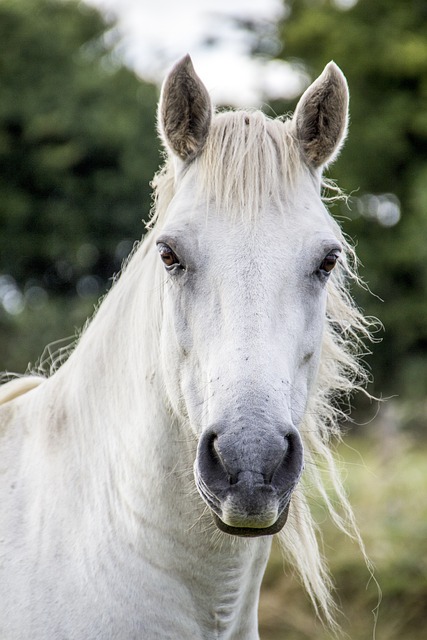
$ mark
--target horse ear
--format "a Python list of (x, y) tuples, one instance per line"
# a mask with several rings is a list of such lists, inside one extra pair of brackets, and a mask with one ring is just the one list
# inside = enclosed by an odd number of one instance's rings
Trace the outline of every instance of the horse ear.
[(297, 137), (300, 142), (308, 164), (315, 168), (320, 168), (336, 158), (347, 134), (349, 92), (345, 77), (339, 68), (334, 62), (330, 62), (325, 68), (323, 72), (303, 94), (297, 106), (293, 119)]
[(189, 161), (193, 159), (201, 152), (207, 139), (212, 117), (212, 104), (207, 90), (202, 82), (195, 72), (190, 56), (186, 55), (173, 68), (163, 84), (159, 105), (158, 118), (159, 133), (166, 146), (183, 161)]

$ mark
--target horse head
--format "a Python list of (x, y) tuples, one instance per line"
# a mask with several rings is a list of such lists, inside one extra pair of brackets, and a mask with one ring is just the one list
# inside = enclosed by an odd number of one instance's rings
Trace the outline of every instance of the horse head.
[(325, 323), (329, 280), (334, 277), (333, 268), (341, 262), (342, 238), (339, 229), (328, 214), (321, 199), (322, 169), (337, 155), (347, 130), (348, 89), (343, 74), (332, 62), (302, 96), (291, 121), (271, 120), (260, 113), (233, 112), (214, 115), (209, 95), (187, 56), (173, 68), (163, 86), (159, 109), (159, 130), (169, 155), (169, 169), (173, 174), (173, 193), (164, 216), (158, 219), (155, 228), (159, 267), (164, 270), (163, 305), (160, 357), (164, 381), (171, 407), (198, 440), (194, 471), (198, 492), (212, 511), (215, 523), (222, 531), (241, 536), (256, 536), (277, 533), (286, 522), (291, 498), (305, 464), (300, 430), (319, 368)]

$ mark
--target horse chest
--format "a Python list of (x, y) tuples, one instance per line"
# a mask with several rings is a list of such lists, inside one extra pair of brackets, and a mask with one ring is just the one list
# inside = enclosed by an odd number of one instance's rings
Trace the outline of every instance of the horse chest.
[[(124, 640), (173, 640), (188, 638), (204, 640), (250, 640), (258, 638), (256, 619), (256, 605), (266, 550), (252, 558), (247, 549), (244, 557), (236, 551), (227, 568), (208, 552), (196, 558), (193, 547), (188, 547), (188, 556), (179, 562), (186, 565), (188, 570), (177, 572), (171, 561), (163, 563), (155, 556), (154, 545), (150, 558), (141, 557), (129, 548), (99, 548), (97, 563), (93, 563), (92, 549), (83, 549), (70, 560), (70, 551), (58, 545), (53, 556), (45, 559), (35, 572), (36, 562), (30, 551), (14, 549), (13, 554), (15, 558), (13, 580), (8, 582), (7, 589), (1, 589), (0, 637), (17, 640), (29, 637), (35, 640), (89, 640), (120, 638)], [(28, 563), (32, 564), (32, 580), (26, 581)], [(8, 626), (2, 629), (1, 620), (8, 620)]]

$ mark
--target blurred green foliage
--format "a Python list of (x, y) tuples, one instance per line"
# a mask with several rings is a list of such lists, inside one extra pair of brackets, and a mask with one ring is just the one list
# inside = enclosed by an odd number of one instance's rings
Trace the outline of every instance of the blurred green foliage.
[[(315, 503), (311, 506), (322, 531), (324, 549), (336, 589), (335, 595), (343, 614), (339, 616), (339, 623), (350, 640), (367, 640), (375, 638), (383, 640), (424, 640), (426, 624), (427, 572), (427, 505), (420, 497), (427, 492), (427, 461), (425, 452), (398, 433), (385, 437), (381, 431), (381, 437), (351, 440), (340, 448), (339, 452), (343, 466), (348, 472), (347, 486), (368, 555), (374, 565), (374, 574), (381, 591), (381, 601), (379, 605), (379, 590), (364, 563), (357, 545), (340, 533)], [(330, 640), (332, 634), (315, 620), (311, 606), (298, 583), (287, 575), (279, 549), (274, 548), (262, 588), (260, 612), (261, 636), (263, 640)], [(377, 616), (376, 636), (374, 634), (374, 610)]]
[(36, 370), (40, 367), (46, 374), (50, 373), (50, 367), (58, 363), (65, 350), (74, 343), (86, 321), (93, 313), (96, 301), (93, 297), (83, 298), (76, 296), (56, 296), (51, 298), (41, 307), (26, 304), (23, 310), (15, 315), (4, 312), (0, 317), (0, 344), (1, 366), (0, 373), (6, 370), (10, 373), (17, 372), (22, 373)]
[(149, 214), (150, 202), (149, 182), (159, 162), (155, 125), (157, 90), (153, 85), (143, 82), (116, 60), (114, 52), (114, 28), (94, 10), (75, 0), (0, 0), (0, 36), (2, 44), (0, 63), (0, 271), (11, 275), (22, 288), (30, 280), (53, 292), (75, 294), (75, 285), (82, 276), (92, 273), (103, 281), (118, 269), (128, 246), (119, 242), (142, 237), (141, 219)]
[[(374, 392), (381, 394), (398, 394), (407, 398), (424, 396), (427, 388), (427, 3), (423, 0), (300, 0), (285, 0), (285, 14), (279, 26), (281, 49), (276, 55), (308, 73), (311, 79), (320, 74), (326, 63), (333, 59), (343, 70), (349, 82), (351, 123), (347, 142), (341, 155), (329, 172), (347, 193), (352, 194), (349, 210), (344, 204), (331, 210), (341, 220), (345, 231), (354, 240), (362, 265), (361, 274), (375, 295), (355, 290), (355, 296), (367, 314), (380, 318), (385, 327), (382, 344), (375, 345), (370, 359), (375, 379)], [(295, 103), (275, 104), (275, 110), (279, 113), (293, 109)]]

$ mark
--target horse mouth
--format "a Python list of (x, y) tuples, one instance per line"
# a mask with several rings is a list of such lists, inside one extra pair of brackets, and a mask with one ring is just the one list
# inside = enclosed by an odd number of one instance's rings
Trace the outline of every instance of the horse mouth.
[(283, 527), (287, 521), (290, 503), (289, 502), (278, 518), (273, 524), (267, 527), (240, 527), (228, 525), (212, 510), (212, 514), (214, 522), (218, 529), (227, 534), (239, 537), (257, 537), (277, 534)]

